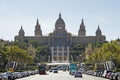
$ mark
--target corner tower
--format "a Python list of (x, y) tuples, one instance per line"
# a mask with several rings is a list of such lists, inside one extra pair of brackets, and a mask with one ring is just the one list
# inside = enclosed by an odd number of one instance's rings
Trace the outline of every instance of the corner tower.
[(103, 34), (102, 36), (102, 32), (98, 24), (98, 29), (96, 31), (96, 38), (97, 42), (103, 42), (107, 39), (106, 38)]
[(16, 39), (19, 41), (24, 41), (25, 33), (21, 25), (21, 30), (20, 28), (18, 35), (20, 37)]
[(83, 18), (82, 21), (80, 25), (79, 31), (78, 32), (78, 36), (86, 36), (86, 32), (84, 22)]
[(39, 22), (38, 18), (36, 23), (35, 30), (35, 36), (39, 37), (42, 36), (42, 32)]

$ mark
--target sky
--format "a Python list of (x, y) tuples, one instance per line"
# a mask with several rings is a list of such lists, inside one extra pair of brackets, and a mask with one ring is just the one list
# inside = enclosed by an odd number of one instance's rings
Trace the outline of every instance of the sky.
[(59, 16), (59, 12), (60, 13), (62, 14), (62, 18), (64, 21), (66, 25), (66, 30), (71, 33), (75, 35), (78, 35), (78, 32), (82, 17), (84, 20), (84, 22), (86, 30), (86, 35), (89, 36), (94, 36), (99, 24), (102, 34), (106, 36), (106, 40), (109, 41), (114, 40), (120, 38), (120, 0), (0, 0), (0, 39), (9, 40), (9, 41), (14, 40), (14, 37), (19, 34), (18, 33), (22, 25), (25, 32), (25, 36), (34, 36), (34, 31), (37, 18), (39, 19), (39, 22), (41, 26), (43, 36), (44, 35), (46, 35), (53, 31), (55, 28), (55, 23)]

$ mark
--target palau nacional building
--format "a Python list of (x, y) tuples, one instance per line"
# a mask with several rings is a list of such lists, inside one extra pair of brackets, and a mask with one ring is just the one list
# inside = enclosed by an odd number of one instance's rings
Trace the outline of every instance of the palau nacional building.
[(35, 26), (34, 35), (35, 36), (25, 36), (25, 33), (22, 27), (21, 28), (19, 31), (18, 35), (16, 36), (15, 37), (15, 41), (27, 41), (34, 40), (39, 42), (43, 44), (49, 45), (50, 46), (52, 58), (51, 59), (53, 60), (50, 60), (54, 63), (67, 63), (69, 62), (69, 58), (70, 46), (74, 44), (85, 44), (99, 42), (103, 42), (107, 39), (106, 38), (103, 34), (102, 36), (102, 32), (100, 28), (99, 27), (98, 25), (95, 35), (96, 36), (86, 36), (86, 31), (84, 23), (84, 22), (83, 18), (82, 20), (79, 27), (78, 34), (79, 35), (75, 35), (77, 36), (70, 34), (72, 33), (67, 32), (65, 23), (61, 16), (61, 13), (59, 13), (59, 17), (55, 23), (55, 27), (54, 31), (47, 36), (42, 35), (42, 32), (40, 24), (38, 20), (38, 18)]

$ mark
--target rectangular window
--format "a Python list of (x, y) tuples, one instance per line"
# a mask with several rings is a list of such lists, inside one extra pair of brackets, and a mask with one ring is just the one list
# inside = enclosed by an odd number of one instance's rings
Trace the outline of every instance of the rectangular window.
[(54, 56), (57, 56), (57, 54), (58, 53), (54, 52)]
[(67, 47), (64, 47), (64, 51), (67, 51)]
[(66, 53), (65, 51), (64, 56), (67, 56), (67, 52)]
[(67, 57), (64, 57), (64, 61), (67, 61)]
[(62, 51), (62, 47), (59, 47), (59, 51)]
[(54, 51), (57, 51), (57, 47), (54, 47)]
[(54, 57), (54, 60), (57, 61), (57, 57)]
[(59, 56), (62, 56), (62, 53), (59, 53)]

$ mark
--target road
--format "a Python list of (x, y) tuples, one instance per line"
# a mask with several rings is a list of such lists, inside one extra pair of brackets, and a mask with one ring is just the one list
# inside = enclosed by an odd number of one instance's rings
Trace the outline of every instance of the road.
[(74, 76), (69, 75), (69, 72), (65, 71), (67, 72), (60, 71), (57, 73), (53, 73), (47, 72), (47, 75), (40, 75), (38, 74), (30, 76), (25, 78), (17, 79), (18, 80), (110, 80), (108, 79), (97, 77), (92, 76), (84, 74), (83, 73), (83, 78), (74, 78)]

